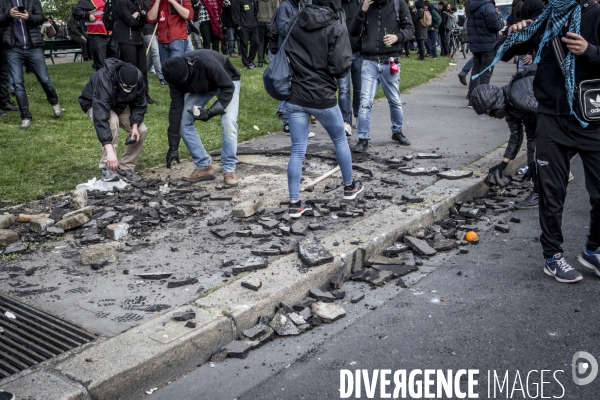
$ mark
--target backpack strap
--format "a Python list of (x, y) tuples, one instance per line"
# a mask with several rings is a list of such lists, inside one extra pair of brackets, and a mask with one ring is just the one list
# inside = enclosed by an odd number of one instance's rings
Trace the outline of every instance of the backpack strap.
[(279, 47), (278, 53), (283, 49), (285, 52), (285, 48), (284, 47), (293, 29), (299, 18), (299, 14), (297, 14), (295, 19), (282, 43)]

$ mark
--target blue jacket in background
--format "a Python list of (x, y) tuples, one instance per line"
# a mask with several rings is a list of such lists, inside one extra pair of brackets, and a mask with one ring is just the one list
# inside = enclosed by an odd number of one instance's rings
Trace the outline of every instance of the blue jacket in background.
[(469, 14), (467, 22), (467, 30), (469, 41), (469, 49), (473, 52), (489, 52), (494, 51), (495, 45), (499, 38), (498, 33), (503, 27), (501, 21), (499, 20), (495, 11), (495, 4), (493, 0), (471, 0)]

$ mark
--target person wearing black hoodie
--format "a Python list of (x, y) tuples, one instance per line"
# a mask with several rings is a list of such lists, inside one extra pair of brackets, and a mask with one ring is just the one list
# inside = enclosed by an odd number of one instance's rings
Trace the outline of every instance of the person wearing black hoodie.
[(231, 0), (231, 11), (233, 22), (236, 27), (240, 39), (239, 43), (240, 47), (239, 51), (241, 55), (243, 64), (245, 69), (252, 69), (258, 67), (254, 64), (254, 60), (257, 55), (259, 43), (258, 36), (258, 21), (257, 19), (258, 11), (255, 0)]
[(361, 52), (364, 58), (361, 75), (361, 97), (357, 128), (358, 144), (353, 148), (353, 152), (364, 152), (368, 147), (370, 138), (369, 133), (371, 126), (371, 111), (373, 103), (379, 84), (381, 84), (389, 105), (392, 124), (392, 139), (405, 146), (410, 145), (410, 141), (403, 135), (403, 114), (400, 90), (400, 70), (390, 68), (391, 61), (398, 64), (398, 57), (402, 47), (402, 43), (414, 37), (414, 28), (409, 10), (405, 1), (398, 1), (398, 11), (393, 0), (364, 0), (361, 8), (353, 20), (349, 30), (351, 36), (361, 36), (362, 42)]
[(310, 116), (314, 115), (328, 133), (335, 147), (336, 157), (342, 173), (344, 188), (344, 199), (353, 200), (363, 189), (362, 182), (353, 180), (352, 169), (352, 160), (344, 129), (344, 121), (336, 99), (336, 79), (345, 76), (351, 67), (351, 48), (347, 30), (339, 19), (339, 11), (341, 7), (341, 0), (313, 0), (312, 4), (303, 8), (299, 15), (290, 21), (290, 33), (285, 49), (293, 73), (290, 98), (285, 102), (284, 107), (289, 121), (292, 146), (290, 159), (288, 165), (288, 186), (290, 198), (289, 215), (293, 218), (298, 218), (310, 208), (300, 201), (300, 186), (302, 171), (302, 165), (308, 142), (308, 125)]

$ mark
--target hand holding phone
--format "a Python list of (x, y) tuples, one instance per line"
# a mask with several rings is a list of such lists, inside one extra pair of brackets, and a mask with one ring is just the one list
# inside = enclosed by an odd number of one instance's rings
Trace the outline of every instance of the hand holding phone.
[(25, 11), (26, 11), (24, 6), (18, 6), (17, 9), (19, 13), (25, 13)]

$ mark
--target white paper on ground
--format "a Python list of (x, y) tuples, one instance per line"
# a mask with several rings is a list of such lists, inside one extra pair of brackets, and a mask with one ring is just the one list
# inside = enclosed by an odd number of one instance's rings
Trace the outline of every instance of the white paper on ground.
[(85, 183), (80, 184), (76, 186), (77, 189), (84, 188), (89, 191), (97, 190), (104, 191), (112, 191), (115, 186), (119, 189), (125, 188), (127, 185), (127, 183), (120, 179), (114, 182), (106, 182), (101, 180), (97, 180), (94, 176), (94, 178)]

